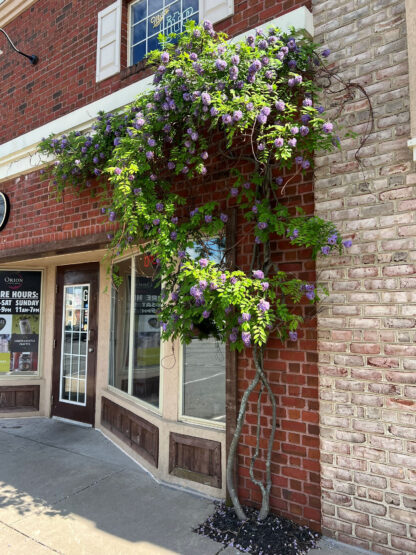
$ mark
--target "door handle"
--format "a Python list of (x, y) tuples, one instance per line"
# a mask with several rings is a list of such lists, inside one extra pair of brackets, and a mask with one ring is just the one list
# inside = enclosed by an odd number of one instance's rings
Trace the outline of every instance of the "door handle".
[(90, 353), (93, 353), (94, 352), (94, 348), (90, 346), (88, 349), (89, 354)]

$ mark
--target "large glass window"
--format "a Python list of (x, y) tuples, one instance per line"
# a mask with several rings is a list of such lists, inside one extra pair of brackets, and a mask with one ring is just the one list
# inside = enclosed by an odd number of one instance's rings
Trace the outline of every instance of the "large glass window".
[[(226, 352), (225, 345), (213, 337), (201, 339), (197, 337), (183, 347), (182, 390), (182, 402), (181, 413), (182, 417), (195, 418), (220, 423), (225, 423), (225, 389), (226, 367)], [(193, 248), (188, 250), (189, 254), (197, 258), (204, 256), (220, 265), (224, 264), (225, 242), (225, 237), (217, 237), (200, 245), (195, 244)], [(208, 327), (212, 323), (208, 322)]]
[(182, 32), (185, 23), (190, 20), (199, 21), (199, 4), (198, 0), (139, 0), (130, 5), (130, 64), (135, 64), (141, 60), (151, 51), (159, 48), (158, 35), (161, 33), (167, 36), (171, 33), (178, 33)]
[(157, 316), (157, 312), (160, 300), (160, 287), (155, 284), (152, 278), (153, 268), (149, 258), (144, 256), (138, 256), (118, 264), (118, 274), (122, 280), (121, 284), (112, 291), (111, 355), (110, 364), (110, 385), (155, 407), (159, 407), (160, 367), (160, 328)]

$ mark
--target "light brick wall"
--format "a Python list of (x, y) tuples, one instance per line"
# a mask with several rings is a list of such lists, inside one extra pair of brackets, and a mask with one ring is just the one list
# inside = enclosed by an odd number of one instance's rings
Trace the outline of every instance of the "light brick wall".
[[(333, 50), (329, 62), (339, 68), (341, 75), (364, 86), (370, 96), (374, 111), (375, 130), (361, 151), (364, 167), (362, 172), (353, 158), (359, 139), (344, 139), (342, 153), (318, 156), (316, 160), (315, 202), (318, 215), (333, 220), (345, 236), (353, 239), (353, 247), (342, 256), (318, 262), (319, 279), (329, 287), (330, 295), (322, 305), (318, 321), (320, 379), (321, 459), (324, 531), (342, 541), (389, 555), (416, 553), (416, 219), (416, 175), (410, 152), (406, 145), (410, 132), (405, 0), (313, 0), (316, 40)], [(349, 105), (342, 121), (346, 128), (363, 134), (369, 114), (368, 105), (359, 94)]]

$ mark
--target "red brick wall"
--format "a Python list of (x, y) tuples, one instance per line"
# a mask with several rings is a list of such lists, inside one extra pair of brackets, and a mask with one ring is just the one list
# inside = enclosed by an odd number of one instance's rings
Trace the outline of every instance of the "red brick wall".
[(0, 189), (7, 194), (10, 200), (11, 208), (10, 216), (7, 225), (0, 235), (0, 257), (4, 257), (5, 251), (12, 256), (19, 255), (19, 249), (26, 250), (31, 247), (78, 238), (104, 233), (109, 227), (106, 217), (101, 215), (98, 199), (91, 199), (88, 189), (78, 196), (68, 192), (63, 193), (62, 199), (58, 201), (48, 181), (43, 181), (38, 171), (3, 183)]
[[(97, 13), (112, 3), (112, 0), (75, 0), (64, 2), (55, 2), (51, 0), (39, 0), (5, 28), (18, 48), (26, 53), (38, 55), (39, 63), (33, 67), (27, 59), (14, 53), (8, 45), (2, 48), (5, 52), (0, 58), (1, 91), (0, 118), (0, 144), (5, 142), (118, 90), (142, 78), (148, 73), (141, 71), (126, 78), (120, 73), (99, 83), (95, 82), (96, 62)], [(235, 0), (235, 15), (218, 24), (218, 29), (233, 35), (254, 27), (297, 7), (310, 4), (310, 0), (259, 0), (251, 2)], [(127, 0), (123, 0), (123, 20), (121, 68), (125, 68), (127, 63)]]

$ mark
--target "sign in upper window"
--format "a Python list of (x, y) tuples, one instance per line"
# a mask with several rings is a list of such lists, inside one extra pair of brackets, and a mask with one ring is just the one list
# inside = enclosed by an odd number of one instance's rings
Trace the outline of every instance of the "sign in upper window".
[(159, 48), (158, 35), (161, 33), (167, 36), (171, 33), (179, 33), (183, 31), (185, 23), (190, 20), (199, 21), (199, 0), (138, 0), (130, 5), (130, 65), (135, 64), (141, 60), (151, 51)]

